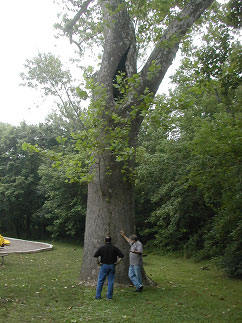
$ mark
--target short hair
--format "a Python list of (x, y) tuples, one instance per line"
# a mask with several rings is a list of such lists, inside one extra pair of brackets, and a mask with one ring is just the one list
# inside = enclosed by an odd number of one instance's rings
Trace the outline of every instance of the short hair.
[(138, 241), (138, 239), (136, 235), (131, 235), (129, 238), (129, 239), (134, 241)]
[(105, 242), (107, 243), (111, 243), (111, 238), (112, 237), (108, 236), (106, 237), (105, 238)]

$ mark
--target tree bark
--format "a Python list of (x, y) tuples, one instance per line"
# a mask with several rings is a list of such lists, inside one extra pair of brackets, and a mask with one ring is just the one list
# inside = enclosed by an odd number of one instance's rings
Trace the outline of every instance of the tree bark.
[[(120, 235), (121, 229), (128, 235), (135, 234), (134, 182), (122, 176), (122, 163), (116, 161), (111, 152), (105, 150), (98, 154), (96, 163), (92, 170), (94, 177), (92, 181), (88, 186), (88, 197), (83, 262), (81, 273), (81, 282), (87, 284), (95, 284), (97, 279), (98, 267), (93, 255), (97, 248), (104, 243), (105, 234), (110, 234), (114, 245), (120, 248), (125, 255), (124, 261), (117, 268), (116, 282), (123, 284), (128, 284), (129, 246)], [(102, 119), (111, 126), (115, 127), (105, 112), (110, 111), (117, 111), (116, 102), (113, 86), (113, 80), (121, 65), (124, 69), (127, 78), (137, 73), (136, 45), (134, 28), (125, 7), (120, 10), (116, 10), (120, 4), (125, 4), (122, 0), (98, 1), (102, 9), (104, 19), (107, 23), (104, 31), (105, 41), (102, 63), (95, 82), (106, 90), (106, 100)], [(154, 49), (140, 74), (140, 85), (132, 92), (137, 92), (132, 96), (129, 92), (125, 105), (118, 107), (118, 114), (127, 116), (135, 105), (141, 104), (137, 98), (144, 94), (147, 88), (155, 95), (164, 76), (175, 56), (182, 38), (189, 30), (192, 25), (209, 6), (215, 0), (192, 0), (166, 30)], [(135, 148), (139, 129), (142, 121), (142, 117), (138, 111), (136, 116), (131, 122), (129, 133), (129, 146)], [(155, 73), (150, 77), (150, 68), (154, 62), (157, 66)], [(134, 170), (134, 161), (130, 161), (129, 167)], [(150, 281), (144, 277), (144, 284)]]
[[(128, 265), (128, 245), (119, 234), (122, 229), (129, 234), (135, 232), (134, 203), (134, 194), (133, 185), (129, 182), (122, 180), (121, 165), (110, 161), (108, 156), (106, 160), (102, 159), (96, 169), (94, 178), (88, 187), (88, 193), (87, 212), (85, 234), (83, 262), (81, 274), (81, 281), (88, 283), (96, 282), (98, 266), (93, 255), (95, 251), (100, 245), (104, 244), (104, 238), (107, 233), (111, 235), (113, 244), (119, 247), (125, 255), (123, 261), (117, 268), (118, 273), (116, 281), (119, 283), (128, 283), (127, 271)], [(107, 176), (106, 165), (111, 165), (111, 174)]]

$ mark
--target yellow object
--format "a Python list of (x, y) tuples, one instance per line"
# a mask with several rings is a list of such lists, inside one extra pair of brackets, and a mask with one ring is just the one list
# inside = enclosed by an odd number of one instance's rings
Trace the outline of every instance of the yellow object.
[(4, 245), (10, 245), (10, 241), (6, 239), (4, 239)]
[(4, 239), (2, 235), (0, 235), (0, 247), (4, 246)]
[(4, 238), (1, 234), (0, 236), (0, 247), (3, 247), (5, 245), (10, 245), (10, 241), (6, 239), (4, 239)]

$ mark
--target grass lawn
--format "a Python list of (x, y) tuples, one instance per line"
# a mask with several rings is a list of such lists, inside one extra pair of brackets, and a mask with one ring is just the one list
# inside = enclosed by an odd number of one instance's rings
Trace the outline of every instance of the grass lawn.
[[(54, 243), (53, 251), (22, 255), (9, 255), (5, 260), (5, 264), (0, 267), (0, 322), (14, 323), (19, 322), (25, 323), (30, 322), (140, 322), (148, 323), (173, 322), (208, 322), (229, 323), (242, 322), (242, 281), (227, 278), (209, 263), (203, 264), (184, 259), (155, 255), (149, 255), (145, 259), (145, 270), (158, 285), (157, 287), (145, 287), (143, 293), (133, 293), (133, 287), (115, 287), (113, 300), (108, 302), (105, 298), (106, 287), (104, 287), (103, 294), (104, 298), (100, 300), (94, 300), (95, 288), (79, 286), (78, 281), (81, 264), (82, 252), (81, 247), (65, 243)], [(208, 266), (210, 270), (201, 270), (201, 266)]]

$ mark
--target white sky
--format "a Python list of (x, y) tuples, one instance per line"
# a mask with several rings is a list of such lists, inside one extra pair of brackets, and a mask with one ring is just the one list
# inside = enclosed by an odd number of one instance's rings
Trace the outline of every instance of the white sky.
[[(38, 91), (20, 86), (21, 80), (19, 74), (24, 71), (23, 65), (26, 59), (36, 56), (38, 52), (51, 52), (59, 56), (66, 62), (75, 48), (69, 44), (68, 39), (58, 40), (54, 38), (54, 31), (53, 24), (57, 22), (57, 10), (52, 0), (1, 0), (0, 9), (1, 50), (0, 53), (0, 94), (0, 121), (17, 125), (24, 120), (28, 123), (36, 123), (44, 121), (44, 120), (51, 108), (50, 100), (43, 103), (40, 99)], [(39, 108), (36, 104), (40, 104)]]
[[(24, 71), (24, 66), (25, 60), (36, 56), (38, 52), (51, 52), (60, 57), (63, 61), (67, 61), (72, 55), (75, 49), (74, 45), (70, 45), (68, 39), (55, 39), (53, 26), (57, 21), (57, 9), (52, 0), (1, 0), (0, 7), (0, 20), (1, 40), (0, 63), (0, 122), (11, 123), (9, 124), (17, 125), (24, 120), (29, 124), (37, 124), (44, 121), (47, 114), (51, 112), (51, 99), (44, 101), (40, 100), (40, 93), (35, 90), (20, 86), (21, 80), (19, 74)], [(168, 83), (168, 75), (163, 82), (163, 87), (166, 88)], [(174, 70), (174, 64), (169, 70)]]

